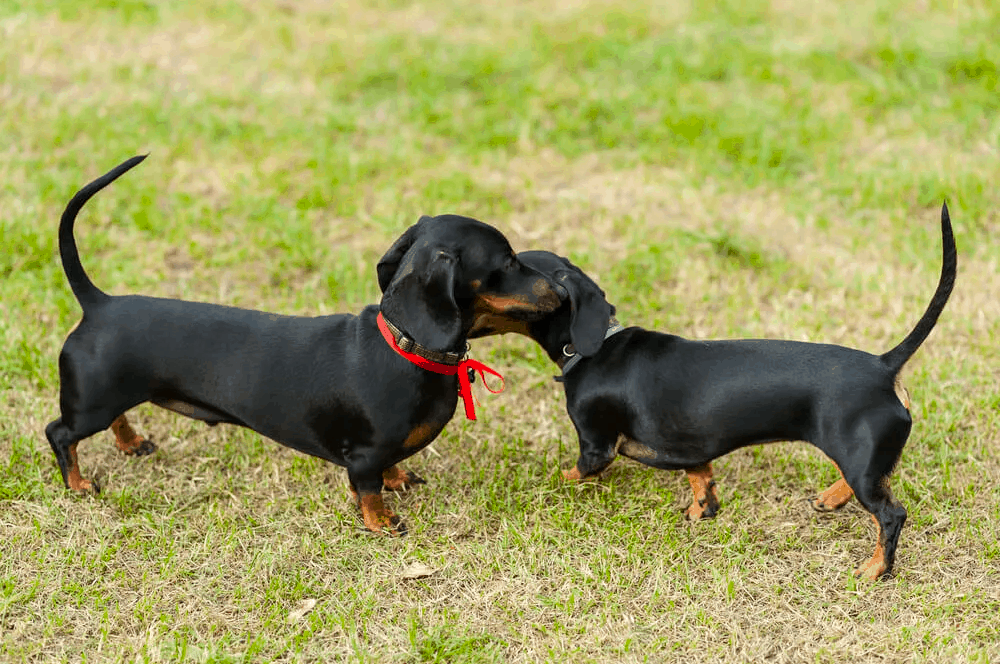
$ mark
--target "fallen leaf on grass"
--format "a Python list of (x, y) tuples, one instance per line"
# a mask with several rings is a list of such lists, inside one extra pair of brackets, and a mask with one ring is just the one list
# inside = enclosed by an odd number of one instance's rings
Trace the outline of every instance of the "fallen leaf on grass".
[(299, 621), (314, 608), (317, 603), (317, 599), (302, 599), (296, 608), (290, 612), (287, 617), (287, 623), (294, 623)]
[(400, 575), (404, 579), (416, 579), (428, 577), (437, 572), (437, 569), (432, 568), (421, 562), (413, 562), (404, 568)]

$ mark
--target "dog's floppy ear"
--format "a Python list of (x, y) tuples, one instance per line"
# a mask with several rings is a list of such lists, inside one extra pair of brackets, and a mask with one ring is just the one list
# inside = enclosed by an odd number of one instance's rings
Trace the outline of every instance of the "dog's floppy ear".
[[(429, 246), (411, 248), (402, 259), (403, 269), (396, 271), (383, 288), (384, 294), (381, 303), (381, 310), (386, 318), (401, 329), (417, 343), (432, 350), (445, 351), (453, 350), (462, 341), (463, 325), (462, 316), (455, 297), (455, 288), (458, 277), (459, 266), (456, 257), (444, 250)], [(382, 267), (380, 263), (379, 272), (381, 287)]]
[(615, 308), (606, 301), (604, 292), (591, 280), (576, 270), (561, 270), (556, 273), (556, 281), (567, 289), (571, 305), (571, 321), (570, 330), (571, 340), (576, 352), (584, 356), (591, 356), (597, 353), (602, 344)]
[(396, 274), (403, 258), (426, 227), (426, 222), (432, 218), (423, 215), (417, 223), (408, 228), (385, 253), (377, 265), (377, 274), (380, 290), (384, 293)]

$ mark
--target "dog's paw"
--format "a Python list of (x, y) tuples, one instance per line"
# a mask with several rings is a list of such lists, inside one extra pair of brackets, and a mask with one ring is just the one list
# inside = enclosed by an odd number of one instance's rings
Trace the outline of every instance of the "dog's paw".
[(137, 436), (127, 443), (117, 442), (118, 448), (125, 454), (131, 456), (145, 456), (156, 452), (158, 446), (150, 440)]
[(361, 496), (360, 502), (363, 521), (366, 528), (373, 533), (385, 534), (391, 536), (404, 536), (407, 532), (407, 528), (400, 518), (384, 505), (381, 494)]
[(386, 489), (394, 491), (405, 491), (417, 485), (426, 484), (425, 480), (411, 471), (403, 469), (397, 466), (394, 466), (383, 472), (383, 485)]
[(575, 466), (569, 469), (562, 469), (561, 473), (563, 480), (568, 481), (578, 481), (584, 479), (578, 468)]
[(830, 487), (822, 492), (810, 502), (812, 506), (817, 512), (830, 512), (838, 510), (848, 503), (853, 495), (853, 491), (842, 478), (836, 482)]
[(718, 505), (713, 505), (709, 503), (704, 505), (700, 503), (694, 502), (684, 510), (685, 519), (689, 521), (698, 521), (715, 517), (718, 511)]
[(96, 496), (100, 494), (101, 489), (99, 481), (95, 479), (89, 479), (79, 478), (79, 479), (69, 484), (69, 489), (82, 496)]
[(870, 560), (854, 571), (855, 577), (867, 579), (873, 582), (888, 578), (889, 574), (885, 561), (882, 557), (873, 556)]
[(401, 537), (406, 535), (408, 530), (406, 525), (399, 516), (387, 511), (384, 513), (373, 518), (365, 518), (365, 527), (372, 533), (384, 535), (392, 537)]
[(152, 454), (158, 449), (155, 443), (148, 439), (143, 439), (128, 453), (137, 456), (144, 456)]

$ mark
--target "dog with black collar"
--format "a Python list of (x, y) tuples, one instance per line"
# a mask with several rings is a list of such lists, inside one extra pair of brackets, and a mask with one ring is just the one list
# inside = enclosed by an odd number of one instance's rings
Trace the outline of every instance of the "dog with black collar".
[(924, 314), (902, 342), (881, 356), (835, 345), (776, 340), (692, 340), (635, 327), (621, 328), (611, 317), (616, 313), (597, 284), (568, 260), (545, 251), (520, 252), (518, 259), (568, 289), (568, 303), (541, 319), (528, 322), (481, 317), (468, 336), (513, 332), (533, 338), (562, 370), (568, 412), (579, 436), (580, 455), (575, 467), (562, 472), (567, 481), (596, 476), (620, 454), (656, 468), (686, 471), (695, 497), (685, 514), (690, 520), (713, 516), (719, 507), (710, 461), (740, 447), (771, 442), (801, 440), (810, 442), (834, 460), (843, 476), (813, 503), (818, 510), (836, 510), (855, 495), (879, 528), (875, 554), (855, 572), (873, 580), (891, 572), (906, 509), (891, 494), (889, 478), (911, 431), (909, 397), (898, 381), (899, 372), (932, 331), (952, 292), (957, 268), (957, 254), (946, 205), (942, 210), (943, 264), (938, 286)]

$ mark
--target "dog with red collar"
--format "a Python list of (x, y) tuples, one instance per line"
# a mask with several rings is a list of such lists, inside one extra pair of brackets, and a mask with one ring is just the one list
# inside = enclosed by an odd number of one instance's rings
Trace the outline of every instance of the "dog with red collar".
[(536, 340), (561, 369), (569, 415), (579, 435), (580, 456), (575, 466), (562, 472), (567, 481), (597, 476), (620, 454), (659, 469), (685, 469), (695, 497), (685, 514), (690, 520), (714, 516), (719, 506), (710, 461), (740, 447), (777, 441), (806, 440), (831, 457), (843, 476), (813, 503), (817, 510), (835, 510), (856, 496), (878, 526), (878, 541), (873, 556), (855, 572), (872, 580), (891, 573), (900, 532), (908, 513), (890, 492), (889, 478), (912, 429), (908, 396), (897, 380), (900, 370), (932, 331), (952, 292), (958, 260), (947, 207), (942, 208), (943, 264), (938, 286), (925, 312), (910, 333), (893, 349), (879, 356), (835, 345), (776, 340), (689, 340), (636, 327), (623, 328), (612, 318), (616, 311), (597, 284), (566, 259), (545, 251), (520, 252), (519, 260), (567, 289), (569, 297), (562, 307), (542, 319), (528, 322), (482, 317), (469, 333), (470, 338), (513, 331)]
[(71, 288), (83, 310), (82, 320), (66, 339), (59, 358), (61, 416), (45, 427), (66, 487), (79, 491), (98, 491), (98, 485), (80, 474), (77, 450), (80, 441), (110, 426), (120, 449), (129, 454), (149, 454), (156, 446), (132, 430), (124, 413), (145, 401), (210, 424), (227, 423), (247, 427), (285, 446), (345, 466), (366, 527), (374, 532), (403, 533), (406, 527), (382, 502), (383, 485), (396, 490), (421, 480), (396, 465), (432, 442), (454, 415), (460, 388), (469, 404), (468, 371), (489, 369), (466, 359), (467, 333), (482, 315), (505, 321), (530, 321), (558, 308), (565, 290), (518, 260), (504, 235), (487, 224), (462, 216), (423, 217), (395, 242), (377, 264), (378, 282), (384, 293), (379, 305), (367, 305), (360, 313), (313, 317), (288, 316), (211, 304), (133, 295), (109, 296), (94, 285), (82, 267), (73, 234), (75, 217), (91, 197), (143, 160), (142, 156), (130, 159), (81, 189), (68, 204), (59, 227), (60, 256)]

